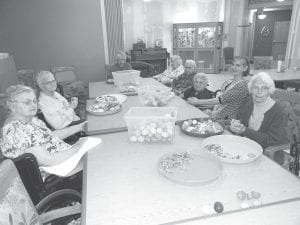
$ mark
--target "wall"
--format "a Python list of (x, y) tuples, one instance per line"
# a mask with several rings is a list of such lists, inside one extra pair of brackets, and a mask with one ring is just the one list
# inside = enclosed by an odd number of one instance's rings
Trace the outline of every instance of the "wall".
[(77, 73), (80, 79), (94, 81), (105, 79), (104, 66), (104, 53), (100, 6), (99, 0), (25, 0), (0, 0), (0, 52), (7, 51), (13, 55), (18, 69), (32, 69), (36, 70), (45, 69), (49, 69), (51, 65), (74, 65), (77, 69)]
[(163, 41), (163, 47), (167, 48), (169, 52), (172, 52), (172, 24), (176, 23), (213, 22), (224, 21), (224, 0), (191, 0), (187, 1), (177, 0), (153, 0), (149, 2), (145, 2), (142, 0), (123, 0), (123, 13), (125, 44), (125, 50), (131, 50), (133, 43), (137, 42), (138, 38), (142, 38), (146, 44), (146, 47), (154, 47), (155, 40), (160, 39)]

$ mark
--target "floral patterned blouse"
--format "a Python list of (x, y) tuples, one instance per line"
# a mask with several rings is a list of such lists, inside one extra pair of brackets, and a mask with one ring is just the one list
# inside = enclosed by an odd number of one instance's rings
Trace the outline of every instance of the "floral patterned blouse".
[(44, 122), (35, 117), (34, 117), (31, 122), (27, 122), (18, 120), (13, 121), (3, 126), (1, 132), (0, 147), (4, 156), (8, 158), (15, 158), (25, 153), (25, 150), (31, 147), (44, 145), (48, 152), (52, 153), (65, 150), (70, 148), (71, 146), (59, 138), (53, 135), (52, 131), (48, 128), (46, 126)]

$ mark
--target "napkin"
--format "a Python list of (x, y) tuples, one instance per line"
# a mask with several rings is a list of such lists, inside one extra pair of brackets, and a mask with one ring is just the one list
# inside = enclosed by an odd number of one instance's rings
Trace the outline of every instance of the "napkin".
[(89, 137), (84, 137), (85, 140), (78, 152), (63, 162), (54, 166), (46, 167), (41, 167), (43, 170), (49, 173), (58, 175), (59, 176), (66, 176), (75, 168), (82, 157), (86, 152), (92, 149), (98, 145), (102, 142), (101, 138)]

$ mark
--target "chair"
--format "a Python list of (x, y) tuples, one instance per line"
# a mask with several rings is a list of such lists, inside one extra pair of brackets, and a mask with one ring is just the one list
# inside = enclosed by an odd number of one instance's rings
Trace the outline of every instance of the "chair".
[(233, 64), (234, 58), (234, 48), (232, 47), (227, 47), (223, 48), (223, 71), (227, 71), (228, 69), (229, 67), (230, 69)]
[(158, 74), (158, 73), (155, 69), (153, 65), (145, 62), (138, 61), (135, 61), (131, 62), (132, 69), (141, 71), (141, 72), (140, 76), (144, 78), (151, 77)]
[(21, 224), (33, 224), (37, 225), (50, 223), (55, 224), (67, 224), (73, 220), (80, 218), (81, 208), (81, 201), (80, 194), (72, 190), (65, 189), (53, 193), (42, 199), (35, 207), (27, 192), (16, 168), (14, 164), (11, 160), (7, 159), (0, 164), (0, 180), (1, 184), (0, 189), (0, 224), (8, 224), (12, 225)]
[(75, 110), (76, 114), (82, 119), (86, 119), (86, 100), (88, 99), (89, 91), (88, 82), (84, 81), (76, 80), (75, 68), (73, 67), (58, 67), (52, 66), (50, 70), (54, 75), (58, 85), (58, 90), (62, 96), (63, 96), (68, 100), (70, 100), (72, 96), (73, 97), (77, 97), (78, 99), (78, 106)]
[[(272, 97), (274, 99), (282, 104), (285, 110), (285, 112), (288, 117), (287, 134), (291, 144), (293, 141), (293, 137), (296, 136), (298, 142), (299, 141), (300, 135), (300, 93), (281, 89), (276, 89)], [(293, 160), (293, 156), (291, 156), (289, 151), (290, 147), (290, 144), (286, 144), (278, 146), (271, 146), (266, 149), (264, 153), (271, 158), (286, 168), (289, 168), (290, 164)]]
[(39, 167), (35, 156), (29, 153), (26, 153), (12, 160), (14, 163), (17, 169), (25, 187), (31, 198), (33, 203), (36, 204), (42, 199), (46, 196), (58, 190), (66, 188), (76, 190), (77, 192), (81, 192), (82, 184), (82, 174), (79, 173), (69, 177), (61, 177), (54, 175), (50, 175), (43, 181)]
[(54, 74), (55, 78), (58, 83), (68, 81), (68, 82), (76, 80), (75, 69), (74, 67), (63, 67), (51, 66), (50, 71)]

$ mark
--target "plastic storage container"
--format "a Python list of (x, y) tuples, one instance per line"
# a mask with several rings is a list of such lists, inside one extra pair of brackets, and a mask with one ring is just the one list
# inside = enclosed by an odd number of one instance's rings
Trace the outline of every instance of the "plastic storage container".
[(131, 142), (149, 143), (158, 142), (163, 142), (170, 143), (173, 141), (175, 129), (175, 124), (177, 117), (177, 108), (173, 107), (131, 107), (128, 111), (124, 116), (124, 118), (128, 128), (128, 135)]
[(140, 75), (140, 71), (136, 70), (122, 70), (124, 71), (120, 71), (112, 72), (113, 77), (115, 86), (120, 86), (118, 85), (122, 84), (124, 85), (126, 82), (128, 85), (132, 85), (135, 86), (139, 84)]
[(167, 105), (169, 101), (173, 98), (175, 94), (171, 90), (170, 88), (154, 86), (142, 86), (137, 88), (137, 92), (141, 103), (145, 106), (163, 106)]

